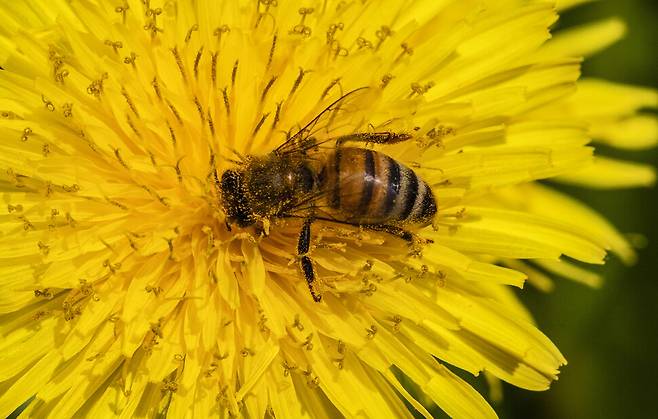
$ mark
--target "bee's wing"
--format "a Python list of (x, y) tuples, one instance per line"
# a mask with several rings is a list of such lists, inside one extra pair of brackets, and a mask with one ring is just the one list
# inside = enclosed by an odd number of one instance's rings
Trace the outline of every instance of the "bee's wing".
[(334, 126), (335, 121), (341, 117), (341, 114), (352, 112), (347, 105), (361, 96), (367, 91), (368, 87), (361, 87), (348, 92), (330, 104), (303, 127), (273, 151), (278, 155), (303, 152), (318, 145), (311, 137), (323, 131), (327, 134), (344, 127), (338, 126)]

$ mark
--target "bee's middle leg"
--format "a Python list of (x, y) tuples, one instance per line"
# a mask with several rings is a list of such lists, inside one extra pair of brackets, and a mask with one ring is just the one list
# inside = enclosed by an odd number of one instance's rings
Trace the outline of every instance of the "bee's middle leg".
[(300, 266), (306, 280), (311, 296), (315, 302), (320, 302), (322, 298), (320, 294), (316, 292), (316, 276), (311, 258), (307, 255), (310, 249), (311, 235), (311, 228), (312, 220), (311, 218), (307, 218), (304, 223), (300, 232), (297, 247), (297, 252), (300, 262)]

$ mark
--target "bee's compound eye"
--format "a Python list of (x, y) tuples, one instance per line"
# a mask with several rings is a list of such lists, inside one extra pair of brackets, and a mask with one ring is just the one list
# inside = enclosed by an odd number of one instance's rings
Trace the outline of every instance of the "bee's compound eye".
[(222, 174), (221, 183), (221, 189), (224, 194), (229, 194), (238, 192), (240, 188), (241, 176), (239, 172), (232, 170), (227, 170)]
[(298, 180), (301, 187), (305, 192), (312, 191), (314, 184), (314, 176), (312, 171), (308, 167), (304, 166), (299, 170)]

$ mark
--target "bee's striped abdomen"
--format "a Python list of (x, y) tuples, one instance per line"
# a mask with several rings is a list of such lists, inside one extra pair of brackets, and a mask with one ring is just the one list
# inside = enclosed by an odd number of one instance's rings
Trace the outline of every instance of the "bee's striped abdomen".
[(392, 223), (415, 224), (429, 224), (437, 210), (436, 202), (429, 186), (412, 170), (384, 154), (368, 149), (346, 147), (337, 149), (329, 158), (326, 168), (326, 186), (329, 197), (329, 205), (340, 213), (342, 218), (351, 223), (360, 224), (388, 224)]

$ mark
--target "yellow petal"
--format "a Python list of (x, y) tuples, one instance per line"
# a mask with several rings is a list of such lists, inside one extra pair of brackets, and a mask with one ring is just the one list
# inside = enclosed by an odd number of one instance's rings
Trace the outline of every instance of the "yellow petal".
[(614, 159), (598, 156), (592, 164), (576, 172), (562, 175), (555, 178), (560, 182), (593, 188), (608, 189), (639, 187), (649, 187), (655, 184), (656, 178), (655, 170), (652, 166), (631, 162)]

